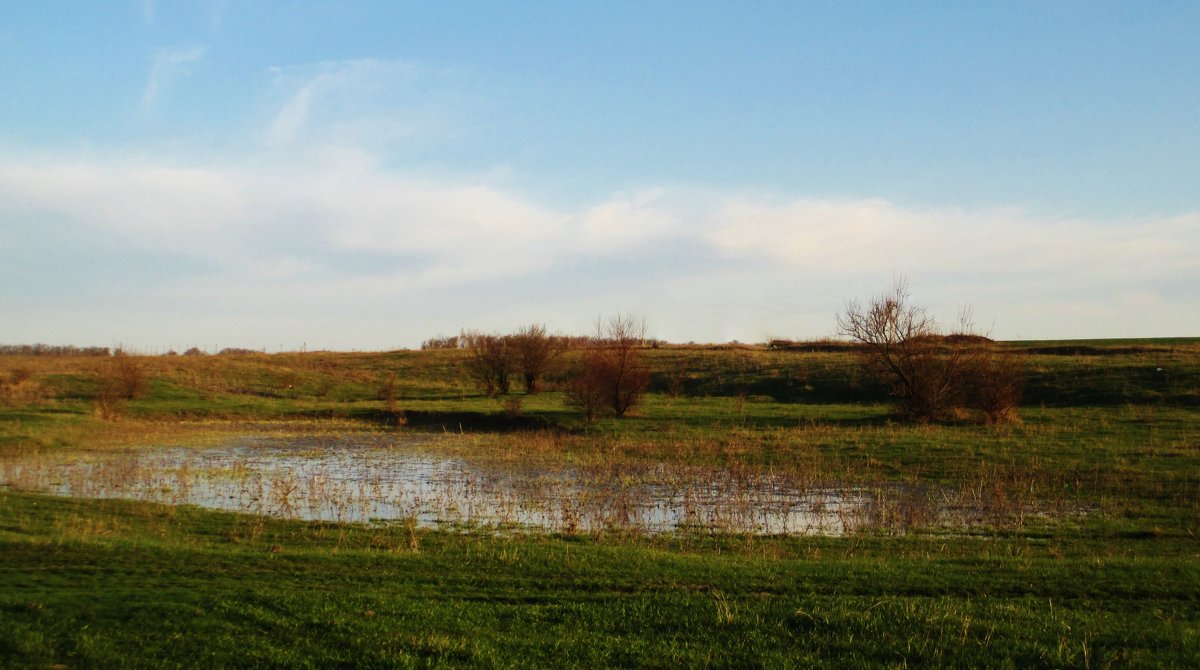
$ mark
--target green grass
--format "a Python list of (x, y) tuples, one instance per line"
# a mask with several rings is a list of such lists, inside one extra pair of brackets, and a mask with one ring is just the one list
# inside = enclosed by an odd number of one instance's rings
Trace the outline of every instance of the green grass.
[(1083, 529), (1068, 537), (734, 538), (609, 538), (501, 537), (392, 528), (333, 527), (131, 503), (83, 502), (8, 494), (0, 496), (5, 521), (0, 537), (0, 656), (13, 666), (126, 667), (214, 666), (279, 667), (374, 666), (805, 666), (955, 665), (977, 667), (1078, 666), (1188, 667), (1200, 656), (1200, 576), (1193, 539), (1184, 537), (1109, 538), (1104, 528)]
[[(501, 413), (500, 402), (480, 396), (463, 374), (464, 351), (425, 351), (351, 354), (325, 353), (188, 357), (151, 357), (135, 359), (145, 372), (148, 384), (140, 397), (126, 404), (127, 414), (142, 419), (210, 418), (264, 419), (326, 415), (362, 418), (383, 406), (381, 390), (394, 375), (396, 401), (402, 410), (480, 415)], [(753, 422), (782, 424), (804, 410), (796, 405), (854, 405), (885, 403), (886, 394), (861, 374), (853, 352), (768, 351), (763, 349), (698, 347), (648, 350), (645, 357), (652, 371), (651, 397), (641, 414), (673, 420), (745, 418)], [(1001, 345), (1025, 357), (1027, 378), (1024, 404), (1031, 407), (1113, 407), (1130, 404), (1200, 407), (1200, 343), (1182, 338), (1136, 345), (1087, 343), (1087, 353), (1063, 354), (1081, 343), (1007, 343)], [(91, 413), (97, 374), (104, 372), (105, 359), (77, 359), (0, 357), (0, 379), (16, 368), (31, 371), (51, 406), (85, 415)], [(525, 398), (525, 412), (573, 427), (575, 417), (555, 394)], [(550, 387), (564, 379), (570, 354), (550, 377)], [(0, 406), (0, 421), (12, 409)], [(1029, 353), (1048, 348), (1060, 353)]]
[[(0, 456), (177, 443), (247, 430), (454, 432), (434, 446), (467, 458), (521, 463), (663, 463), (796, 471), (845, 482), (895, 481), (976, 492), (1002, 512), (987, 522), (953, 530), (913, 527), (841, 538), (610, 534), (576, 536), (506, 535), (423, 529), (404, 523), (375, 527), (290, 521), (132, 502), (64, 499), (0, 490), (0, 666), (9, 667), (529, 667), (693, 666), (742, 667), (1196, 667), (1200, 654), (1200, 340), (1166, 340), (1003, 343), (1026, 358), (1027, 384), (1020, 424), (996, 427), (970, 423), (918, 426), (893, 423), (882, 392), (863, 379), (851, 352), (669, 347), (645, 352), (654, 374), (650, 393), (633, 417), (585, 424), (556, 391), (522, 398), (522, 417), (507, 419), (499, 401), (478, 395), (461, 372), (461, 351), (137, 358), (147, 377), (143, 394), (125, 403), (119, 420), (101, 421), (92, 407), (101, 360), (0, 358), (0, 378), (21, 367), (39, 391), (37, 401), (0, 403)], [(408, 427), (396, 428), (379, 392), (391, 375)], [(1066, 510), (1064, 515), (1006, 514), (1021, 507)]]

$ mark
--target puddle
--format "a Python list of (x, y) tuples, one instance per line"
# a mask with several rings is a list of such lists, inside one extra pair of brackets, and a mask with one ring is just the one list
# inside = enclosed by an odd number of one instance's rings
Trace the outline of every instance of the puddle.
[(552, 532), (588, 532), (615, 528), (654, 533), (693, 529), (732, 533), (836, 535), (887, 522), (888, 516), (905, 513), (901, 503), (913, 493), (898, 487), (838, 487), (762, 470), (730, 470), (666, 464), (624, 464), (592, 468), (522, 464), (479, 464), (424, 448), (435, 437), (407, 436), (236, 437), (219, 446), (143, 448), (117, 452), (76, 452), (61, 460), (46, 456), (0, 461), (0, 487), (88, 498), (121, 498), (198, 506), (288, 518), (342, 522), (386, 522), (413, 518), (423, 527), (458, 525), (497, 528), (522, 528)]

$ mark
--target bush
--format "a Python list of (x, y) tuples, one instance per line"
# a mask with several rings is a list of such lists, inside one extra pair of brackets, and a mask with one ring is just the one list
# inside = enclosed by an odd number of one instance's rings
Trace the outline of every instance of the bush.
[(1015, 420), (1023, 382), (1022, 367), (1017, 359), (996, 353), (994, 344), (988, 338), (970, 333), (969, 317), (961, 317), (961, 333), (942, 335), (936, 322), (924, 309), (911, 303), (906, 281), (902, 278), (896, 280), (890, 293), (877, 296), (865, 305), (852, 300), (838, 319), (838, 331), (861, 346), (863, 367), (869, 375), (883, 385), (894, 400), (897, 415), (905, 419), (921, 422), (940, 421), (956, 417), (962, 409), (970, 408), (982, 411), (988, 424)]
[(539, 391), (541, 377), (549, 370), (563, 350), (564, 346), (558, 338), (548, 336), (544, 325), (535, 324), (524, 327), (508, 337), (517, 366), (521, 372), (527, 393), (535, 395)]
[(459, 340), (470, 355), (467, 364), (467, 371), (478, 387), (489, 396), (509, 393), (511, 389), (510, 375), (515, 364), (515, 352), (510, 345), (510, 339), (501, 335), (485, 334), (468, 331), (459, 336)]
[(978, 356), (967, 366), (965, 384), (968, 393), (967, 402), (969, 406), (980, 411), (988, 424), (1002, 424), (1019, 422), (1018, 407), (1022, 398), (1024, 382), (1024, 360), (1014, 354), (997, 352), (990, 345), (982, 355)]
[(566, 391), (569, 404), (583, 411), (589, 423), (602, 410), (611, 412), (618, 417), (623, 417), (638, 404), (650, 381), (650, 372), (641, 360), (641, 349), (644, 345), (645, 324), (626, 316), (616, 316), (607, 322), (597, 321), (596, 335), (581, 357), (578, 367), (568, 382)]
[(123, 414), (125, 401), (142, 397), (147, 385), (146, 375), (142, 366), (130, 356), (118, 353), (107, 363), (99, 367), (95, 374), (96, 391), (94, 402), (97, 413), (105, 420), (114, 420)]
[(608, 396), (606, 364), (599, 350), (586, 350), (566, 383), (564, 389), (568, 405), (581, 411), (588, 423), (593, 422), (605, 407)]

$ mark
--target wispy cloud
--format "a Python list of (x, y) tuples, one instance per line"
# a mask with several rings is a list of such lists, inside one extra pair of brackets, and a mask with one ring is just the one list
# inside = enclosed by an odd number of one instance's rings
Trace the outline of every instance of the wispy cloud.
[(187, 65), (201, 59), (205, 55), (205, 50), (202, 46), (188, 49), (159, 51), (155, 56), (143, 92), (142, 101), (143, 107), (148, 110), (152, 110), (159, 104), (159, 100), (172, 83), (179, 77), (186, 72)]
[[(271, 70), (276, 97), (281, 99), (267, 130), (267, 138), (276, 143), (294, 142), (316, 132), (326, 133), (355, 126), (365, 129), (377, 141), (386, 140), (391, 136), (409, 134), (412, 129), (405, 127), (405, 111), (411, 111), (411, 105), (405, 105), (408, 89), (421, 73), (416, 66), (400, 61), (369, 59), (324, 62), (315, 66), (277, 67)], [(357, 139), (343, 136), (336, 138), (342, 141)]]

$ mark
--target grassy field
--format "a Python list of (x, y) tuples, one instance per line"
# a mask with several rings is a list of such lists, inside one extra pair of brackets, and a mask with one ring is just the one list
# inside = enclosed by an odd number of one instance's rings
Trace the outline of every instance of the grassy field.
[(949, 525), (911, 514), (844, 536), (761, 536), (696, 532), (656, 534), (618, 528), (596, 533), (507, 532), (418, 526), (411, 520), (369, 526), (261, 517), (134, 501), (69, 499), (0, 488), (0, 665), (18, 667), (770, 666), (775, 667), (1195, 667), (1200, 661), (1200, 340), (1161, 340), (1004, 343), (1025, 358), (1027, 383), (1019, 424), (904, 425), (890, 420), (885, 394), (862, 375), (850, 351), (731, 347), (665, 347), (644, 352), (653, 372), (651, 391), (634, 416), (586, 425), (555, 389), (507, 403), (482, 396), (466, 381), (461, 351), (132, 357), (140, 387), (136, 397), (98, 408), (105, 382), (122, 373), (110, 358), (0, 357), (0, 459), (80, 455), (108, 450), (215, 440), (240, 432), (438, 433), (434, 449), (501, 466), (559, 462), (589, 467), (647, 463), (794, 474), (815, 481), (899, 483), (974, 502), (971, 521)]

